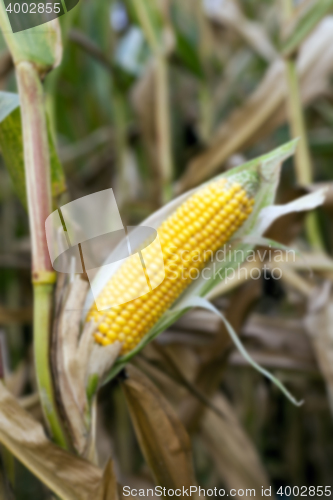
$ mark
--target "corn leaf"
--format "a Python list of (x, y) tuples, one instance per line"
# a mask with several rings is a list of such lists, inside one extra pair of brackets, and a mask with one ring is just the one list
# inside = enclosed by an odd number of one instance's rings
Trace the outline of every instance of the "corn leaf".
[(303, 401), (298, 402), (294, 397), (279, 380), (253, 360), (246, 350), (237, 334), (230, 323), (226, 320), (225, 316), (212, 304), (207, 300), (203, 298), (199, 297), (191, 297), (187, 299), (187, 304), (183, 303), (183, 307), (193, 308), (196, 307), (202, 308), (212, 312), (218, 316), (223, 322), (228, 332), (228, 333), (234, 344), (245, 360), (256, 370), (267, 378), (280, 389), (283, 394), (296, 406), (301, 406), (303, 403)]
[[(22, 129), (18, 95), (4, 92), (0, 92), (0, 143), (1, 153), (10, 176), (12, 180), (15, 192), (25, 208), (27, 208), (25, 178), (24, 165)], [(52, 194), (55, 199), (61, 194), (66, 191), (65, 175), (57, 153), (55, 147), (49, 125), (48, 128), (48, 133), (51, 169)]]

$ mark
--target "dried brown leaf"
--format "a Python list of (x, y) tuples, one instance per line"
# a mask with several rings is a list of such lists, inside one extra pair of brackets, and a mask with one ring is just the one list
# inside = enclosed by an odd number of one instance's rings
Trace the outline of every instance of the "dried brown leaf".
[(118, 486), (115, 474), (112, 460), (109, 460), (105, 468), (103, 475), (102, 480), (98, 489), (96, 500), (119, 500), (118, 490)]
[(121, 347), (121, 343), (115, 343), (109, 346), (102, 348), (94, 342), (93, 332), (96, 327), (92, 323), (86, 324), (80, 337), (82, 311), (88, 288), (88, 282), (77, 276), (70, 284), (63, 284), (62, 291), (63, 300), (58, 303), (58, 313), (59, 319), (55, 323), (54, 333), (55, 347), (54, 363), (59, 402), (61, 406), (74, 448), (82, 456), (87, 456), (91, 447), (92, 431), (92, 424), (87, 395), (87, 389), (91, 375), (96, 375), (101, 382), (105, 374), (109, 371), (119, 354)]
[(36, 476), (57, 495), (63, 500), (90, 500), (94, 498), (101, 500), (108, 497), (97, 497), (97, 490), (101, 491), (101, 483), (103, 472), (98, 468), (78, 457), (70, 454), (52, 443), (46, 438), (42, 425), (35, 421), (18, 403), (0, 382), (0, 442), (21, 462)]
[(157, 484), (167, 488), (185, 488), (195, 484), (190, 441), (185, 429), (172, 408), (159, 391), (145, 375), (130, 364), (126, 369), (128, 377), (123, 383), (123, 388), (130, 412), (132, 420), (141, 449), (150, 468)]
[(77, 356), (80, 329), (81, 313), (89, 284), (78, 277), (69, 285), (67, 297), (64, 304), (56, 330), (56, 361), (55, 365), (56, 373), (56, 380), (60, 400), (66, 419), (67, 426), (71, 436), (73, 444), (76, 449), (82, 456), (87, 445), (88, 433), (87, 425), (84, 419), (85, 410), (87, 406), (87, 401), (85, 387), (81, 376), (80, 361)]

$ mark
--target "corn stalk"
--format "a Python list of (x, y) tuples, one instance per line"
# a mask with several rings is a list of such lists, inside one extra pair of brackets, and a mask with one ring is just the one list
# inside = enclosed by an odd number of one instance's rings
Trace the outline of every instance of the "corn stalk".
[(50, 156), (43, 89), (40, 79), (59, 62), (62, 49), (58, 22), (54, 21), (42, 26), (23, 31), (19, 38), (12, 32), (2, 0), (0, 4), (0, 25), (15, 65), (21, 106), (25, 176), (32, 251), (32, 280), (34, 291), (34, 349), (36, 374), (44, 416), (54, 439), (61, 446), (66, 447), (66, 441), (58, 414), (54, 390), (50, 360), (50, 348), (53, 289), (56, 277), (51, 264), (45, 234), (45, 221), (52, 211), (52, 206)]
[(16, 72), (20, 96), (24, 147), (24, 157), (32, 252), (32, 279), (34, 291), (34, 334), (35, 362), (38, 385), (45, 417), (50, 426), (54, 439), (63, 446), (66, 444), (57, 412), (49, 359), (50, 353), (50, 338), (52, 315), (52, 308), (53, 286), (56, 280), (56, 276), (51, 264), (47, 246), (45, 231), (45, 221), (52, 211), (52, 204), (50, 174), (50, 158), (49, 154), (43, 91), (39, 76), (34, 66), (29, 62), (22, 62), (17, 65)]

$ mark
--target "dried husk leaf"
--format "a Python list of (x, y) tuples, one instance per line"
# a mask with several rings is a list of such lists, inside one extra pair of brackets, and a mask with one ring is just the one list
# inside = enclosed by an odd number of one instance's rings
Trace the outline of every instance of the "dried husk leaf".
[(80, 327), (81, 310), (89, 284), (78, 277), (68, 286), (67, 296), (61, 312), (59, 322), (55, 324), (56, 330), (53, 336), (56, 342), (56, 348), (55, 365), (56, 375), (55, 379), (58, 389), (58, 396), (65, 415), (67, 426), (72, 439), (73, 444), (78, 453), (82, 455), (87, 445), (87, 437), (88, 433), (87, 424), (84, 418), (88, 403), (86, 396), (85, 386), (83, 382), (81, 364), (84, 360), (77, 358)]
[[(60, 318), (55, 324), (55, 331), (53, 335), (55, 342), (55, 362), (56, 382), (58, 389), (58, 395), (64, 414), (71, 441), (75, 449), (81, 456), (85, 456), (89, 451), (92, 434), (92, 427), (91, 410), (92, 398), (98, 387), (99, 383), (110, 370), (121, 349), (121, 343), (116, 343), (104, 348), (94, 343), (93, 333), (94, 325), (87, 323), (80, 336), (82, 310), (89, 286), (88, 282), (81, 279), (80, 276), (76, 276), (66, 289), (64, 302), (59, 312)], [(92, 384), (93, 390), (88, 386)]]
[(188, 488), (196, 483), (193, 470), (190, 440), (188, 434), (172, 408), (159, 391), (145, 375), (130, 364), (126, 369), (127, 376), (122, 385), (140, 447), (158, 485), (168, 488)]

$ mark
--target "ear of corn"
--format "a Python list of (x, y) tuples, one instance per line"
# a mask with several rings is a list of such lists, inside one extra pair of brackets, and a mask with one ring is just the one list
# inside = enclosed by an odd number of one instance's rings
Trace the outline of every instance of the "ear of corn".
[[(158, 258), (158, 248), (152, 244), (141, 250), (145, 265), (150, 271), (150, 281), (161, 281), (165, 272), (165, 280), (153, 291), (149, 281), (142, 277), (142, 263), (137, 253), (127, 260), (110, 279), (98, 298), (99, 305), (114, 303), (120, 304), (106, 311), (99, 311), (94, 303), (87, 316), (87, 320), (96, 322), (95, 340), (102, 345), (108, 345), (116, 341), (122, 342), (122, 355), (127, 354), (134, 349), (152, 327), (171, 306), (180, 295), (198, 275), (205, 265), (242, 225), (252, 212), (254, 200), (249, 193), (251, 189), (245, 188), (239, 183), (224, 179), (220, 179), (207, 185), (188, 198), (158, 229), (158, 233), (164, 260), (164, 270)], [(130, 300), (134, 296), (139, 298)], [(151, 275), (152, 268), (155, 273)]]

